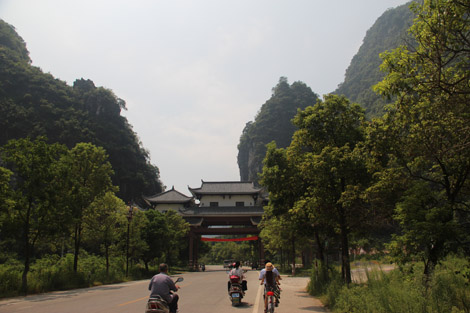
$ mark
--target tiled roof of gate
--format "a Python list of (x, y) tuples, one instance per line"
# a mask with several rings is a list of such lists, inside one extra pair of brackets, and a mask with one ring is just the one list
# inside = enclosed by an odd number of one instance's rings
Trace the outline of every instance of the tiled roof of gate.
[(188, 188), (193, 195), (200, 194), (253, 194), (260, 193), (262, 189), (254, 186), (253, 182), (239, 181), (210, 182), (202, 181), (201, 187), (197, 188), (190, 188), (188, 185)]
[(172, 188), (172, 189), (156, 195), (148, 197), (143, 197), (149, 202), (158, 204), (165, 203), (185, 203), (190, 201), (194, 198), (185, 195)]

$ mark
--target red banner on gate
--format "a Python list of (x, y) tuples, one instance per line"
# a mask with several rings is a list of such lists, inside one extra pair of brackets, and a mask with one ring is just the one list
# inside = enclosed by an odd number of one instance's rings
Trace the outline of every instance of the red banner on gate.
[(253, 237), (235, 238), (226, 239), (220, 238), (213, 238), (201, 237), (201, 241), (214, 242), (218, 242), (237, 241), (248, 241), (257, 240), (260, 238), (257, 236), (251, 236)]

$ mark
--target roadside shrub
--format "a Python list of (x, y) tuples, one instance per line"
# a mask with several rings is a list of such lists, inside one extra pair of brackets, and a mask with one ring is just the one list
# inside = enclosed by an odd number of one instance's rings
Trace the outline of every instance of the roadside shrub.
[(334, 312), (371, 312), (384, 313), (388, 312), (392, 313), (397, 312), (426, 312), (423, 297), (424, 288), (415, 285), (413, 280), (408, 280), (403, 274), (398, 271), (388, 274), (378, 271), (367, 272), (368, 279), (367, 283), (358, 285), (353, 284), (348, 288), (343, 288), (339, 294), (334, 307)]
[(6, 297), (13, 296), (17, 295), (21, 287), (21, 282), (23, 269), (23, 265), (18, 262), (0, 264), (0, 297)]
[[(129, 277), (125, 277), (125, 259), (122, 257), (114, 257), (110, 258), (109, 272), (106, 274), (106, 265), (104, 257), (94, 255), (90, 255), (84, 250), (80, 255), (77, 272), (73, 270), (74, 254), (67, 254), (62, 257), (55, 255), (46, 255), (32, 263), (28, 275), (28, 293), (32, 294), (37, 293), (59, 290), (65, 290), (119, 282), (135, 279), (141, 279), (150, 277), (151, 273), (147, 272), (144, 265), (140, 264), (135, 264), (129, 267)], [(16, 296), (20, 294), (21, 285), (24, 266), (21, 262), (15, 260), (4, 264), (0, 264), (0, 297), (7, 297)]]
[(430, 293), (429, 295), (430, 301), (435, 312), (470, 312), (470, 281), (465, 271), (469, 266), (469, 261), (467, 260), (455, 257), (450, 257), (437, 267), (432, 280)]
[(407, 265), (400, 270), (395, 270), (389, 273), (378, 271), (367, 272), (367, 282), (363, 284), (352, 284), (350, 288), (344, 287), (337, 293), (337, 298), (329, 303), (330, 308), (335, 312), (372, 312), (377, 313), (414, 312), (431, 313), (450, 312), (454, 313), (461, 312), (470, 313), (470, 296), (469, 279), (460, 271), (468, 266), (468, 261), (461, 258), (450, 257), (441, 264), (436, 267), (428, 290), (423, 283), (423, 267), (421, 263)]
[(310, 280), (306, 290), (312, 295), (315, 296), (325, 294), (331, 282), (340, 276), (340, 275), (336, 269), (332, 267), (328, 267), (324, 264), (320, 262), (318, 265), (313, 264), (310, 274)]
[(322, 300), (324, 304), (330, 306), (334, 305), (336, 300), (336, 296), (339, 292), (343, 286), (340, 273), (333, 267), (329, 267), (322, 263), (317, 264), (319, 265), (313, 265), (311, 271), (309, 284), (307, 286), (307, 290), (311, 295), (316, 296), (321, 296)]
[(35, 293), (56, 290), (65, 290), (73, 288), (84, 287), (88, 286), (83, 273), (78, 270), (76, 274), (73, 270), (73, 254), (68, 254), (63, 257), (55, 255), (45, 256), (42, 258), (37, 260), (31, 267), (28, 280), (28, 289), (30, 293)]

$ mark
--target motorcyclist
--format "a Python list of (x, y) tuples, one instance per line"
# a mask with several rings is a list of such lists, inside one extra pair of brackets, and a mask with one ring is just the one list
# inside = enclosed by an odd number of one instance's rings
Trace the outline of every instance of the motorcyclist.
[(233, 267), (228, 276), (229, 279), (228, 284), (228, 290), (230, 291), (231, 284), (230, 277), (233, 276), (238, 276), (241, 282), (242, 286), (242, 290), (245, 291), (247, 290), (247, 281), (243, 278), (245, 278), (243, 269), (240, 266), (240, 261), (236, 261), (233, 265)]
[(176, 285), (172, 279), (168, 275), (168, 265), (164, 263), (159, 265), (159, 269), (160, 273), (152, 277), (149, 286), (149, 290), (151, 290), (150, 298), (155, 297), (158, 295), (162, 297), (169, 305), (170, 313), (176, 313), (178, 306), (177, 304), (179, 297), (178, 295), (171, 292), (180, 289), (180, 286)]

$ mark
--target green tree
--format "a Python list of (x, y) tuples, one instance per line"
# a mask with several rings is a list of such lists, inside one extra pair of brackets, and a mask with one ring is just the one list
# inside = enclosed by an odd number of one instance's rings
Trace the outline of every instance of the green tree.
[[(12, 186), (11, 199), (7, 209), (9, 215), (19, 226), (21, 232), (22, 254), (24, 261), (24, 268), (22, 278), (22, 291), (27, 294), (28, 286), (27, 278), (35, 246), (39, 241), (61, 226), (57, 224), (56, 213), (58, 211), (57, 200), (58, 187), (56, 183), (57, 173), (57, 161), (66, 148), (57, 144), (49, 145), (44, 138), (38, 138), (33, 141), (27, 138), (9, 141), (2, 149), (1, 159), (13, 173), (11, 182)], [(4, 171), (3, 180), (10, 174)]]
[[(382, 68), (388, 75), (375, 87), (378, 92), (387, 97), (396, 97), (396, 101), (390, 108), (389, 114), (384, 118), (383, 127), (377, 129), (372, 135), (385, 134), (389, 144), (380, 152), (388, 162), (388, 166), (401, 175), (400, 181), (407, 181), (411, 191), (405, 193), (397, 206), (396, 215), (403, 228), (403, 234), (397, 237), (395, 244), (405, 243), (397, 250), (402, 254), (414, 254), (421, 250), (425, 266), (425, 274), (430, 275), (438, 261), (449, 252), (462, 247), (470, 254), (469, 235), (469, 200), (470, 192), (468, 176), (470, 172), (470, 152), (467, 148), (470, 144), (470, 73), (470, 7), (467, 2), (455, 0), (426, 0), (421, 4), (415, 3), (411, 6), (417, 17), (410, 31), (418, 45), (415, 49), (403, 46), (382, 55), (383, 61)], [(419, 231), (422, 235), (413, 240), (409, 239)], [(413, 250), (410, 245), (421, 247)]]
[(83, 226), (84, 237), (87, 237), (89, 241), (92, 241), (94, 245), (98, 245), (100, 248), (100, 252), (104, 253), (106, 264), (106, 276), (109, 277), (109, 270), (110, 264), (109, 260), (110, 256), (110, 247), (116, 244), (119, 237), (119, 233), (120, 229), (116, 226), (123, 223), (124, 217), (122, 213), (123, 211), (127, 211), (125, 204), (121, 199), (117, 198), (113, 192), (107, 191), (102, 197), (96, 198), (94, 202), (88, 207), (86, 209), (84, 213)]
[(131, 260), (137, 262), (145, 257), (145, 253), (150, 249), (145, 239), (145, 230), (148, 226), (149, 221), (144, 211), (138, 209), (134, 209), (133, 216), (130, 226), (129, 251), (129, 255)]
[(292, 268), (293, 274), (295, 274), (296, 242), (300, 240), (303, 234), (298, 230), (312, 227), (304, 225), (305, 219), (300, 218), (299, 214), (295, 214), (294, 209), (296, 202), (301, 198), (304, 191), (303, 181), (293, 160), (288, 154), (287, 149), (281, 148), (278, 149), (275, 142), (271, 142), (267, 147), (266, 157), (263, 161), (263, 170), (260, 176), (260, 183), (269, 190), (269, 202), (265, 209), (265, 216), (261, 225), (262, 230), (261, 236), (267, 249), (273, 251), (286, 249), (290, 250)]
[(93, 202), (103, 196), (109, 191), (116, 191), (111, 182), (111, 176), (113, 172), (110, 164), (107, 160), (107, 156), (103, 148), (95, 146), (89, 143), (79, 143), (60, 159), (61, 175), (64, 179), (63, 186), (64, 198), (70, 211), (73, 222), (74, 258), (74, 271), (77, 271), (79, 255), (85, 218), (89, 219), (95, 217), (95, 212), (88, 209)]
[[(10, 180), (13, 173), (9, 170), (7, 168), (1, 167), (0, 168), (0, 212), (4, 213), (7, 208), (12, 205), (14, 205), (14, 203), (12, 203), (11, 194)], [(1, 219), (0, 221), (0, 227), (1, 225)]]
[(0, 249), (3, 253), (0, 253), (0, 263), (7, 259), (8, 259), (9, 250), (6, 243), (6, 239), (8, 235), (8, 232), (5, 227), (9, 222), (8, 208), (14, 206), (14, 203), (12, 197), (10, 185), (10, 180), (13, 173), (9, 170), (3, 167), (0, 167), (0, 238), (3, 238), (0, 242)]
[(143, 254), (143, 259), (147, 272), (149, 269), (149, 263), (153, 261), (161, 258), (164, 252), (165, 244), (164, 239), (168, 231), (168, 226), (166, 222), (166, 219), (164, 214), (156, 210), (147, 210), (145, 213), (148, 223), (143, 230), (143, 238), (147, 244), (148, 248)]
[(162, 238), (165, 243), (165, 250), (166, 262), (169, 264), (176, 264), (180, 254), (181, 249), (186, 248), (186, 241), (184, 240), (189, 231), (189, 225), (176, 211), (170, 210), (165, 213), (165, 217), (167, 225), (167, 231), (166, 236)]
[(363, 193), (369, 182), (369, 178), (364, 155), (358, 147), (364, 138), (363, 128), (364, 112), (357, 104), (350, 104), (346, 98), (333, 95), (327, 95), (313, 106), (299, 112), (292, 121), (298, 128), (287, 151), (268, 149), (261, 181), (266, 185), (270, 193), (270, 204), (275, 209), (287, 210), (293, 225), (302, 226), (296, 228), (312, 228), (321, 254), (323, 250), (318, 232), (326, 227), (336, 230), (340, 237), (342, 256), (342, 273), (345, 283), (351, 283), (349, 257), (349, 238), (352, 232), (357, 231), (367, 214), (367, 207), (362, 198)]

